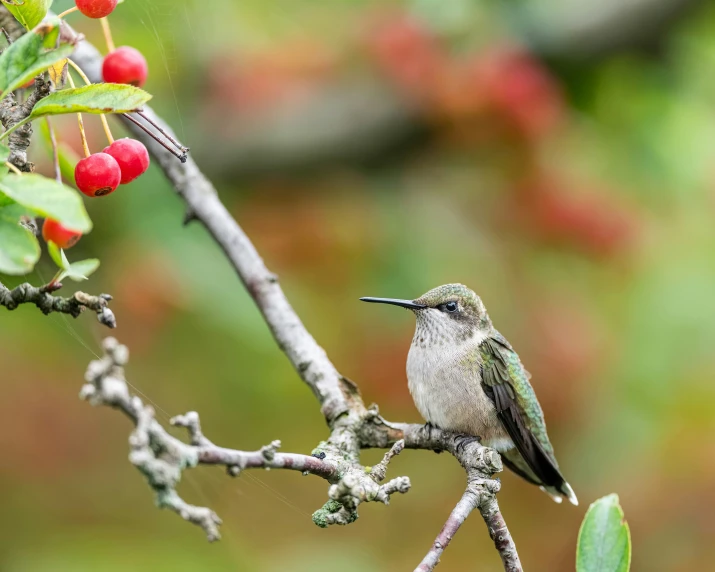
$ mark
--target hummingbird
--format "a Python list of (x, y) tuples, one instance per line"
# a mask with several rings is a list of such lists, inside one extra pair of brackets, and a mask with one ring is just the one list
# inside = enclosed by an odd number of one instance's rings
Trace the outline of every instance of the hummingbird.
[(418, 411), (429, 424), (438, 428), (479, 438), (482, 444), (497, 450), (508, 468), (529, 482), (537, 485), (559, 504), (566, 497), (574, 506), (579, 503), (572, 488), (562, 475), (547, 433), (543, 412), (530, 382), (530, 377), (510, 343), (494, 327), (482, 301), (476, 293), (462, 284), (447, 284), (433, 289), (414, 300), (365, 297), (359, 299), (366, 302), (390, 304), (410, 309), (416, 316), (416, 329), (408, 355), (406, 369), (409, 389)]

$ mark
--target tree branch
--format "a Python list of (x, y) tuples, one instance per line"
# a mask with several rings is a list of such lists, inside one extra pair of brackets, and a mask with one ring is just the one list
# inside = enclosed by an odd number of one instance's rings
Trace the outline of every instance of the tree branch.
[[(188, 429), (193, 445), (188, 445), (170, 436), (153, 417), (153, 410), (129, 394), (124, 378), (123, 366), (126, 362), (126, 349), (111, 338), (105, 341), (105, 357), (90, 364), (82, 396), (97, 404), (106, 404), (120, 409), (133, 420), (136, 426), (130, 440), (132, 451), (130, 459), (145, 475), (156, 494), (159, 505), (175, 511), (184, 518), (201, 526), (211, 540), (218, 538), (219, 519), (211, 509), (186, 504), (177, 494), (175, 488), (182, 471), (201, 462), (228, 465), (230, 475), (252, 466), (278, 466), (312, 472), (326, 478), (331, 484), (328, 491), (330, 500), (312, 516), (318, 526), (349, 523), (357, 519), (357, 505), (366, 501), (389, 502), (391, 494), (408, 491), (410, 485), (408, 477), (398, 477), (381, 486), (388, 462), (403, 447), (450, 451), (467, 471), (467, 490), (421, 565), (423, 570), (432, 570), (450, 539), (472, 509), (479, 507), (507, 571), (521, 571), (515, 547), (494, 497), (501, 485), (491, 477), (502, 468), (500, 456), (496, 452), (482, 446), (473, 438), (415, 425), (387, 423), (379, 415), (376, 408), (366, 409), (354, 383), (340, 375), (323, 350), (305, 328), (287, 300), (275, 275), (268, 270), (251, 242), (220, 201), (214, 188), (191, 159), (183, 163), (130, 121), (127, 126), (147, 147), (187, 207), (187, 221), (199, 220), (222, 249), (259, 308), (276, 341), (303, 380), (315, 394), (331, 430), (328, 440), (320, 443), (311, 456), (278, 454), (278, 441), (254, 453), (217, 448), (204, 437), (195, 413), (174, 418), (174, 422)], [(72, 57), (93, 81), (101, 81), (101, 54), (87, 42), (80, 42)], [(371, 447), (392, 448), (373, 473), (359, 464), (360, 449)], [(168, 133), (174, 132), (147, 107), (143, 112)]]
[(430, 550), (415, 570), (415, 572), (429, 572), (433, 570), (438, 563), (443, 552), (450, 542), (457, 531), (478, 503), (479, 495), (468, 486), (461, 499), (453, 510), (439, 534), (435, 540)]
[[(6, 131), (28, 117), (36, 103), (41, 99), (49, 95), (52, 90), (52, 84), (43, 77), (44, 73), (35, 77), (34, 87), (27, 99), (21, 103), (17, 102), (15, 96), (12, 92), (5, 95), (0, 102), (0, 122)], [(27, 160), (27, 150), (31, 142), (31, 137), (33, 132), (32, 123), (27, 123), (10, 134), (8, 138), (8, 146), (11, 152), (8, 161), (22, 171), (29, 172), (34, 171), (34, 165)]]
[[(331, 426), (342, 416), (355, 414), (341, 388), (341, 376), (318, 344), (305, 328), (286, 298), (278, 282), (277, 276), (268, 270), (252, 243), (229, 213), (218, 197), (216, 190), (191, 158), (183, 164), (152, 138), (130, 121), (125, 121), (125, 125), (137, 139), (144, 143), (171, 183), (176, 193), (183, 199), (192, 218), (201, 222), (222, 249), (259, 308), (279, 347), (283, 350), (303, 381), (310, 387), (321, 403), (323, 413)], [(93, 82), (101, 82), (102, 56), (87, 40), (79, 43), (72, 57)], [(174, 131), (147, 106), (143, 113), (176, 139)]]
[(507, 572), (518, 572), (522, 570), (515, 544), (500, 511), (496, 497), (502, 484), (492, 477), (503, 469), (501, 458), (496, 451), (482, 446), (475, 437), (452, 433), (429, 426), (387, 422), (379, 416), (377, 409), (373, 406), (368, 415), (369, 422), (362, 425), (360, 437), (363, 447), (385, 448), (391, 443), (402, 440), (406, 448), (448, 451), (458, 460), (467, 473), (467, 485), (466, 490), (416, 571), (428, 571), (434, 569), (442, 553), (466, 518), (477, 507), (480, 512)]
[[(202, 527), (210, 541), (220, 539), (218, 527), (222, 521), (211, 509), (188, 504), (177, 494), (176, 487), (184, 470), (202, 464), (225, 465), (230, 476), (238, 476), (243, 469), (256, 468), (289, 469), (322, 477), (331, 483), (328, 493), (331, 499), (314, 519), (319, 525), (342, 524), (355, 520), (357, 507), (361, 502), (374, 501), (389, 504), (390, 496), (397, 492), (406, 493), (410, 486), (408, 477), (399, 477), (383, 485), (351, 458), (347, 458), (337, 449), (326, 444), (311, 456), (277, 452), (281, 441), (275, 441), (254, 452), (234, 450), (216, 446), (202, 434), (198, 413), (192, 412), (172, 418), (171, 424), (187, 428), (192, 444), (187, 444), (172, 436), (155, 420), (153, 408), (131, 393), (125, 378), (124, 367), (128, 361), (128, 349), (113, 338), (103, 340), (104, 357), (90, 362), (85, 375), (87, 383), (81, 388), (80, 397), (96, 406), (103, 405), (118, 409), (136, 425), (130, 437), (130, 462), (143, 473), (155, 494), (159, 508), (169, 508), (186, 520)], [(399, 444), (393, 447), (393, 453), (400, 448)], [(386, 455), (385, 470), (389, 459)]]
[(80, 291), (75, 292), (72, 296), (67, 298), (52, 296), (49, 292), (57, 290), (62, 284), (47, 285), (37, 288), (28, 283), (21, 284), (11, 290), (0, 282), (0, 305), (4, 306), (9, 310), (15, 310), (20, 304), (33, 303), (46, 315), (52, 312), (65, 313), (77, 318), (86, 308), (96, 312), (99, 322), (110, 328), (116, 328), (116, 319), (108, 304), (112, 297), (108, 294), (101, 294), (97, 296), (93, 296)]

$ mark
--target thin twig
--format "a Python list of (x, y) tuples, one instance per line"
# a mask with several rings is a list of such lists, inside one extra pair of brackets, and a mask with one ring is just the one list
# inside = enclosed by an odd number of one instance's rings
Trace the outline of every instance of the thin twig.
[(441, 555), (449, 544), (457, 531), (469, 515), (476, 507), (478, 500), (478, 496), (468, 487), (465, 491), (461, 499), (451, 513), (445, 524), (433, 543), (431, 548), (422, 561), (415, 570), (415, 572), (431, 572), (439, 562)]
[(98, 296), (92, 296), (80, 291), (74, 293), (71, 297), (65, 298), (53, 296), (49, 293), (60, 288), (61, 284), (52, 284), (38, 288), (26, 283), (21, 284), (10, 290), (0, 282), (0, 306), (4, 306), (9, 310), (15, 310), (20, 304), (33, 303), (45, 314), (56, 312), (68, 314), (76, 318), (86, 309), (96, 312), (99, 322), (111, 328), (116, 327), (116, 321), (113, 312), (109, 309), (108, 304), (112, 297), (106, 293)]
[(326, 453), (310, 455), (278, 452), (280, 441), (274, 441), (257, 451), (240, 451), (216, 446), (203, 435), (197, 412), (192, 412), (172, 418), (171, 424), (187, 428), (191, 441), (189, 445), (170, 435), (154, 418), (154, 411), (137, 396), (131, 394), (125, 378), (124, 367), (128, 361), (128, 349), (113, 338), (106, 338), (103, 342), (104, 356), (90, 363), (85, 374), (86, 382), (79, 395), (93, 405), (107, 405), (122, 412), (134, 423), (135, 428), (130, 437), (130, 460), (146, 477), (155, 494), (158, 505), (175, 511), (185, 519), (202, 527), (210, 541), (219, 539), (220, 518), (209, 508), (190, 505), (181, 499), (176, 489), (184, 470), (199, 464), (224, 465), (231, 476), (238, 476), (243, 470), (254, 468), (286, 469), (319, 476), (331, 482), (328, 505), (334, 503), (338, 507), (316, 511), (319, 522), (351, 520), (350, 510), (354, 511), (361, 502), (374, 501), (388, 504), (392, 494), (408, 492), (410, 484), (406, 477), (400, 477), (380, 486), (360, 467), (354, 467), (343, 451), (324, 446)]
[(187, 159), (187, 155), (178, 153), (161, 140), (155, 137), (149, 129), (143, 125), (137, 120), (127, 113), (123, 113), (122, 116), (129, 120), (138, 127), (150, 136), (155, 141), (163, 147), (170, 153), (175, 157), (179, 159), (183, 163), (185, 163)]
[(162, 126), (152, 120), (150, 116), (145, 114), (141, 109), (135, 112), (145, 120), (175, 146), (177, 149), (183, 153), (190, 151), (189, 147), (184, 146), (163, 129)]

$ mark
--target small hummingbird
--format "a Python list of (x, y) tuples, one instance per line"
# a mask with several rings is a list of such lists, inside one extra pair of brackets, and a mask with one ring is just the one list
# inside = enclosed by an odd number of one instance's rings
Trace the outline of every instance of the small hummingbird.
[(416, 328), (407, 359), (408, 387), (418, 410), (428, 423), (441, 429), (479, 437), (483, 445), (496, 449), (501, 455), (504, 464), (521, 477), (538, 486), (559, 504), (564, 496), (574, 505), (579, 504), (576, 495), (561, 473), (548, 437), (543, 413), (529, 380), (531, 375), (524, 369), (518, 356), (509, 343), (493, 326), (482, 300), (470, 289), (460, 284), (447, 284), (431, 290), (415, 300), (363, 297), (361, 301), (396, 305), (412, 310), (416, 317)]

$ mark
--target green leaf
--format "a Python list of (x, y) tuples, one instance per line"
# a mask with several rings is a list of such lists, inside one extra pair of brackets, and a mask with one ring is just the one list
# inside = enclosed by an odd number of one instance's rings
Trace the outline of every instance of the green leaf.
[(53, 218), (68, 228), (84, 233), (92, 229), (92, 224), (87, 213), (80, 195), (73, 189), (52, 179), (33, 173), (16, 176), (7, 176), (0, 180), (0, 192), (40, 216)]
[(76, 184), (74, 172), (77, 164), (81, 158), (74, 150), (73, 148), (64, 142), (60, 141), (58, 144), (58, 152), (61, 176), (67, 181), (72, 184)]
[(65, 254), (64, 250), (60, 249), (53, 241), (48, 241), (48, 251), (51, 257), (60, 270), (52, 280), (60, 283), (66, 277), (76, 281), (80, 281), (87, 280), (89, 275), (95, 272), (101, 262), (97, 259), (87, 259), (73, 263), (69, 262)]
[(618, 494), (611, 494), (596, 501), (589, 507), (581, 527), (578, 538), (576, 572), (629, 572), (631, 557), (631, 545), (629, 528), (624, 519), (624, 513), (619, 504)]
[(112, 113), (123, 113), (137, 110), (151, 99), (151, 95), (142, 89), (133, 86), (122, 84), (106, 84), (92, 84), (76, 88), (71, 88), (55, 92), (44, 98), (34, 107), (32, 114), (33, 118), (46, 115), (54, 115), (80, 112), (97, 114)]
[[(0, 178), (4, 177), (9, 171), (9, 169), (5, 163), (8, 161), (10, 154), (11, 150), (7, 146), (0, 144)], [(0, 207), (4, 206), (15, 202), (1, 194), (0, 194)]]
[(61, 269), (65, 269), (63, 261), (63, 253), (59, 247), (52, 241), (47, 241), (48, 252), (50, 256), (57, 266)]
[[(69, 145), (62, 141), (58, 141), (57, 146), (57, 150), (60, 167), (61, 175), (65, 180), (72, 184), (75, 184), (74, 170), (81, 157)], [(46, 121), (40, 122), (40, 130), (43, 136), (43, 141), (47, 150), (51, 158), (53, 153), (49, 128)]]
[(52, 64), (69, 56), (75, 48), (70, 44), (62, 44), (56, 47), (60, 28), (60, 22), (56, 17), (43, 23), (19, 38), (4, 50), (0, 58), (0, 93), (4, 94), (21, 86), (29, 81)]
[(65, 254), (63, 249), (60, 249), (61, 267), (62, 268), (66, 270), (68, 270), (70, 266), (70, 264)]
[(141, 108), (151, 98), (150, 94), (136, 87), (122, 84), (91, 84), (82, 87), (66, 89), (52, 93), (38, 102), (29, 117), (19, 122), (1, 135), (0, 139), (4, 138), (13, 131), (28, 122), (43, 116), (73, 113), (85, 113), (98, 114), (131, 112)]
[(10, 148), (2, 144), (0, 144), (0, 164), (3, 164), (8, 161), (10, 154)]
[(86, 259), (71, 264), (66, 271), (66, 276), (73, 280), (78, 281), (87, 280), (89, 275), (95, 272), (100, 265), (100, 261), (97, 259)]
[(0, 209), (0, 272), (7, 274), (17, 275), (24, 274), (32, 270), (40, 255), (40, 247), (36, 237), (30, 231), (19, 224), (22, 208), (13, 205)]
[(6, 7), (25, 28), (29, 29), (34, 27), (41, 22), (49, 10), (52, 4), (52, 0), (2, 0)]

